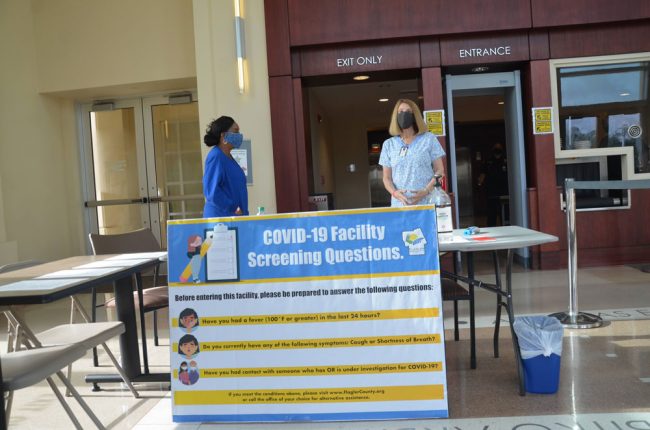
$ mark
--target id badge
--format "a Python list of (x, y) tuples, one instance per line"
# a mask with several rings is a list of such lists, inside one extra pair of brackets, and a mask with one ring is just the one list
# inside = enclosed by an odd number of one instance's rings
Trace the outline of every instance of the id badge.
[(406, 147), (402, 147), (400, 150), (399, 155), (400, 157), (404, 157), (406, 155), (408, 148)]

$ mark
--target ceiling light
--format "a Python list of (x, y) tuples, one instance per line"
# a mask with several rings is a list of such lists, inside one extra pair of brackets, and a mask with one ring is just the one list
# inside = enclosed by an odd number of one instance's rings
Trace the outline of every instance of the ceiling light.
[(361, 81), (366, 80), (370, 78), (368, 75), (358, 75), (353, 77), (354, 80)]
[(497, 104), (502, 105), (504, 105), (504, 101), (498, 101)]
[(241, 9), (240, 0), (234, 0), (235, 14), (235, 35), (236, 53), (238, 77), (238, 83), (239, 93), (243, 95), (245, 88), (245, 64), (246, 55), (245, 51), (244, 28), (244, 19), (241, 15)]
[(629, 96), (632, 95), (628, 92), (623, 92), (619, 94), (622, 98), (623, 97)]
[(486, 66), (478, 66), (473, 68), (472, 67), (471, 71), (476, 73), (480, 72), (484, 72), (490, 69)]
[(386, 102), (390, 100), (387, 98), (381, 98), (380, 97), (379, 102)]

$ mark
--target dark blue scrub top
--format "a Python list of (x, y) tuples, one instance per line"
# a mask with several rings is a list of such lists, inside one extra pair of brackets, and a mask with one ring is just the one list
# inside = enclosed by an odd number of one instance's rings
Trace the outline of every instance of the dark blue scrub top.
[(243, 215), (248, 215), (248, 201), (246, 181), (246, 177), (242, 169), (236, 161), (225, 154), (222, 150), (215, 146), (209, 152), (206, 159), (203, 180), (203, 191), (206, 198), (206, 202), (204, 208), (204, 217), (213, 217), (234, 216), (238, 206), (241, 210)]

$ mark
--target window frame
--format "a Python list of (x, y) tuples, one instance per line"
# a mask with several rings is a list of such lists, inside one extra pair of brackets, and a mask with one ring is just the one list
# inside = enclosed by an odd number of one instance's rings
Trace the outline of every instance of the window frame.
[(650, 173), (635, 173), (634, 164), (634, 147), (593, 148), (583, 149), (561, 149), (561, 134), (559, 108), (560, 100), (558, 76), (558, 69), (566, 67), (594, 66), (640, 62), (650, 62), (650, 52), (641, 52), (639, 53), (625, 54), (602, 56), (555, 59), (549, 60), (553, 119), (553, 130), (555, 155), (556, 160), (571, 158), (594, 157), (621, 155), (621, 167), (622, 179), (650, 179)]

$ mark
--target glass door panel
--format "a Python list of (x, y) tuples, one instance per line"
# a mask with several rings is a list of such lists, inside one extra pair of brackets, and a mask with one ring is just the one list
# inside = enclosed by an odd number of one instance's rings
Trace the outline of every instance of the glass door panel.
[(81, 105), (83, 122), (83, 153), (85, 168), (85, 182), (88, 231), (103, 234), (118, 234), (142, 228), (150, 228), (165, 249), (166, 247), (166, 220), (171, 219), (201, 218), (203, 208), (201, 139), (199, 127), (198, 104), (189, 93), (183, 95), (180, 103), (172, 96), (163, 96)]
[(88, 209), (89, 230), (103, 234), (118, 234), (144, 227), (149, 225), (149, 217), (148, 208), (143, 203), (143, 193), (146, 189), (146, 174), (141, 173), (139, 166), (143, 164), (144, 156), (142, 129), (141, 103), (137, 100), (127, 100), (117, 103), (106, 103), (99, 105), (83, 105), (82, 109), (85, 120), (83, 125), (84, 133), (84, 153), (87, 167), (86, 174), (87, 192), (85, 205)]
[[(133, 108), (128, 108), (112, 111), (90, 113), (94, 173), (95, 179), (95, 193), (97, 200), (120, 200), (138, 196), (137, 158)], [(97, 206), (97, 214), (100, 234), (115, 234), (140, 228), (141, 224), (140, 207), (132, 205)]]
[(151, 198), (151, 214), (157, 214), (161, 244), (166, 247), (166, 220), (174, 219), (201, 218), (203, 210), (201, 137), (199, 125), (198, 102), (193, 102), (169, 104), (167, 98), (151, 98), (144, 100), (145, 110), (145, 130), (151, 129), (151, 133), (145, 132), (145, 136), (153, 139), (151, 145), (155, 160), (155, 178), (151, 178), (156, 182), (155, 196)]

